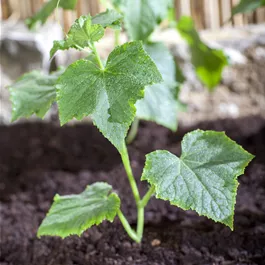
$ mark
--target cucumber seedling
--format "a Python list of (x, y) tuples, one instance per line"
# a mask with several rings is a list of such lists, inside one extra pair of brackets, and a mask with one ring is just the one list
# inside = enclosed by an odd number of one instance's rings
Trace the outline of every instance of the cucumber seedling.
[(53, 204), (38, 230), (38, 237), (47, 235), (65, 237), (72, 235), (80, 235), (93, 225), (99, 225), (103, 220), (113, 221), (116, 215), (131, 239), (139, 243), (142, 239), (144, 228), (144, 211), (151, 197), (166, 200), (172, 204), (186, 210), (191, 209), (202, 215), (224, 224), (233, 229), (233, 218), (238, 184), (237, 177), (243, 173), (245, 168), (254, 157), (230, 139), (222, 132), (196, 130), (185, 135), (182, 141), (182, 153), (180, 157), (164, 150), (158, 150), (147, 155), (141, 179), (148, 182), (149, 188), (145, 195), (141, 198), (131, 166), (125, 139), (128, 131), (136, 115), (136, 103), (144, 97), (144, 91), (145, 87), (161, 83), (163, 79), (155, 63), (148, 54), (141, 41), (137, 40), (129, 42), (117, 47), (110, 53), (106, 62), (102, 61), (95, 45), (104, 35), (105, 28), (110, 27), (116, 29), (120, 27), (121, 15), (112, 9), (94, 16), (82, 16), (75, 21), (64, 41), (55, 41), (51, 52), (52, 56), (59, 50), (73, 48), (81, 50), (86, 49), (90, 50), (90, 56), (75, 62), (63, 70), (47, 75), (34, 71), (24, 75), (10, 86), (13, 120), (35, 114), (42, 118), (51, 106), (52, 102), (57, 101), (61, 126), (74, 118), (80, 120), (89, 115), (94, 124), (107, 139), (113, 144), (120, 154), (137, 207), (137, 228), (132, 227), (127, 220), (121, 209), (121, 200), (118, 195), (109, 184), (101, 182), (91, 184), (80, 194), (63, 196), (55, 195)]

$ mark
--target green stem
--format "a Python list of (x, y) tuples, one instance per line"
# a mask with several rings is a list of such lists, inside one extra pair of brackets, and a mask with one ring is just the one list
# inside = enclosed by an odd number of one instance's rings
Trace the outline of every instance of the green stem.
[(138, 216), (137, 225), (137, 235), (139, 239), (140, 242), (142, 239), (144, 227), (144, 207), (138, 206), (137, 209), (138, 207), (137, 216), (138, 214), (137, 218)]
[(122, 210), (118, 210), (118, 216), (123, 226), (127, 233), (130, 237), (132, 239), (138, 243), (140, 243), (141, 239), (141, 237), (140, 239), (134, 230), (133, 230), (125, 217), (121, 211)]
[(139, 126), (139, 119), (137, 118), (135, 118), (132, 124), (129, 132), (127, 136), (126, 141), (127, 144), (131, 144), (135, 138), (137, 134)]
[(155, 186), (151, 186), (148, 191), (142, 199), (140, 203), (140, 207), (145, 208), (150, 199), (154, 193), (155, 191)]
[(93, 44), (92, 42), (90, 46), (93, 52), (96, 57), (96, 59), (98, 63), (101, 70), (104, 70), (104, 67), (102, 62), (100, 58), (100, 56), (96, 48), (94, 42)]
[(137, 234), (141, 242), (141, 240), (143, 235), (144, 225), (144, 209), (149, 201), (151, 197), (154, 193), (155, 191), (155, 187), (153, 186), (151, 187), (150, 187), (148, 191), (142, 199), (138, 204), (137, 206), (138, 210), (138, 214), (137, 229)]
[(136, 202), (137, 210), (137, 228), (136, 232), (133, 230), (125, 217), (120, 210), (118, 213), (118, 215), (126, 231), (131, 238), (138, 243), (140, 243), (142, 239), (144, 227), (144, 209), (151, 197), (154, 193), (155, 192), (155, 188), (154, 186), (150, 187), (148, 191), (142, 199), (142, 201), (140, 197), (139, 192), (132, 170), (130, 163), (128, 152), (127, 148), (125, 142), (124, 145), (123, 149), (121, 153), (121, 157), (126, 171), (131, 188)]
[(120, 32), (122, 31), (119, 30), (115, 30), (115, 42), (114, 43), (115, 47), (119, 45), (120, 36)]
[(124, 167), (127, 174), (130, 185), (137, 205), (140, 200), (140, 197), (137, 185), (135, 179), (133, 175), (132, 169), (130, 163), (128, 152), (125, 142), (124, 145), (123, 149), (121, 153), (121, 156)]

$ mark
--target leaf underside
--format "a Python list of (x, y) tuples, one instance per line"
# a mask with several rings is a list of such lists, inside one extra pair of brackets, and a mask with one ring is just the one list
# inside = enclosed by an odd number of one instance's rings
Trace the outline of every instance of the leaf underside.
[(163, 78), (163, 83), (153, 85), (146, 88), (144, 98), (140, 100), (136, 103), (137, 113), (137, 118), (146, 120), (153, 121), (174, 131), (177, 129), (177, 122), (178, 112), (181, 108), (181, 104), (178, 99), (178, 93), (183, 79), (180, 80), (181, 74), (176, 75), (176, 67), (173, 56), (170, 53), (167, 47), (162, 43), (149, 43), (144, 46), (147, 53), (149, 54), (156, 64)]
[(184, 16), (178, 21), (177, 28), (180, 34), (187, 42), (189, 46), (191, 53), (191, 61), (195, 69), (197, 75), (201, 82), (206, 86), (207, 86), (210, 91), (214, 89), (214, 87), (218, 85), (222, 77), (222, 72), (224, 68), (228, 63), (227, 59), (222, 50), (214, 49), (209, 47), (201, 41), (200, 37), (195, 29), (193, 20), (190, 17)]
[(14, 83), (9, 87), (11, 97), (12, 107), (12, 121), (14, 121), (21, 117), (27, 118), (34, 114), (41, 118), (43, 118), (56, 98), (56, 92), (55, 85), (57, 80), (59, 76), (63, 73), (64, 69), (61, 69), (49, 75), (43, 73), (39, 71), (33, 71), (22, 76)]
[(105, 69), (101, 69), (94, 62), (86, 60), (80, 60), (69, 66), (65, 72), (59, 79), (57, 83), (57, 99), (61, 124), (64, 124), (73, 118), (80, 120), (86, 116), (91, 115), (96, 125), (104, 135), (107, 138), (112, 142), (119, 151), (123, 148), (123, 144), (127, 131), (135, 116), (136, 109), (134, 105), (138, 99), (142, 98), (144, 94), (143, 91), (145, 86), (155, 83), (161, 82), (162, 78), (155, 64), (144, 50), (141, 42), (131, 42), (118, 47), (112, 51), (108, 58)]
[(47, 215), (40, 226), (37, 235), (39, 237), (48, 235), (51, 236), (58, 236), (62, 238), (72, 235), (76, 235), (80, 236), (82, 233), (93, 225), (97, 225), (103, 222), (104, 220), (113, 221), (120, 207), (120, 200), (117, 194), (112, 192), (112, 187), (106, 183), (99, 182), (87, 187), (84, 192), (77, 195), (71, 195), (61, 196), (57, 194), (54, 198), (54, 201)]
[(185, 210), (191, 209), (196, 211), (199, 215), (203, 215), (216, 221), (224, 224), (233, 229), (233, 218), (236, 199), (236, 193), (238, 185), (237, 177), (244, 173), (244, 169), (254, 157), (229, 138), (223, 132), (205, 131), (197, 130), (185, 135), (182, 142), (182, 154), (180, 158), (167, 151), (156, 151), (147, 155), (146, 159), (146, 163), (141, 180), (147, 180), (150, 184), (155, 186), (156, 196), (164, 200), (169, 200), (172, 205), (176, 205)]

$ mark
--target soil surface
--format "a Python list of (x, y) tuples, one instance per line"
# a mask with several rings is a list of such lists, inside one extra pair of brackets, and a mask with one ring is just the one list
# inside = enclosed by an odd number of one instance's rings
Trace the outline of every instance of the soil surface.
[[(199, 216), (193, 211), (184, 211), (161, 200), (151, 199), (146, 211), (146, 225), (142, 245), (135, 244), (128, 238), (117, 218), (113, 224), (106, 222), (85, 232), (81, 238), (75, 236), (64, 239), (50, 237), (36, 238), (36, 231), (49, 207), (55, 194), (69, 194), (83, 191), (86, 185), (98, 181), (108, 181), (121, 196), (123, 210), (132, 224), (136, 222), (135, 208), (126, 177), (117, 152), (93, 126), (83, 124), (78, 126), (59, 128), (53, 125), (40, 123), (17, 124), (10, 127), (0, 127), (0, 161), (1, 179), (0, 183), (1, 215), (1, 251), (0, 264), (5, 265), (107, 265), (137, 264), (141, 265), (210, 264), (236, 265), (264, 264), (265, 256), (265, 121), (257, 116), (235, 120), (223, 120), (199, 124), (195, 128), (223, 130), (256, 157), (247, 169), (244, 175), (239, 178), (240, 184), (238, 192), (235, 216), (235, 228), (232, 232), (225, 226)], [(166, 129), (151, 123), (142, 123), (137, 139), (129, 148), (134, 173), (139, 181), (146, 154), (156, 149), (166, 149), (176, 154), (180, 154), (180, 142), (185, 132), (193, 128), (180, 128), (175, 135)], [(146, 190), (147, 184), (138, 182), (142, 196)]]

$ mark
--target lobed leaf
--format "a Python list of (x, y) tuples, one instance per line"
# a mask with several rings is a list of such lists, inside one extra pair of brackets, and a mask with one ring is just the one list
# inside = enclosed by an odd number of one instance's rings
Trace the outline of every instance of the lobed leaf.
[(244, 169), (254, 157), (246, 151), (240, 146), (230, 139), (222, 132), (206, 131), (197, 130), (185, 135), (182, 142), (182, 154), (180, 158), (167, 151), (156, 151), (147, 155), (145, 168), (141, 179), (146, 180), (155, 187), (156, 197), (165, 200), (169, 200), (172, 205), (176, 205), (185, 210), (191, 209), (214, 220), (222, 223), (233, 229), (233, 222), (234, 208), (236, 200), (236, 193), (238, 185), (237, 177), (244, 173)]
[(117, 212), (120, 208), (120, 200), (117, 194), (112, 191), (112, 187), (106, 183), (99, 182), (86, 187), (85, 191), (77, 195), (67, 195), (65, 196), (55, 195), (53, 203), (46, 217), (41, 224), (38, 230), (37, 236), (39, 237), (47, 235), (54, 236), (59, 236), (63, 238), (72, 235), (76, 235), (80, 236), (82, 233), (93, 225), (97, 225), (106, 220), (107, 220), (112, 222), (117, 214)]
[(49, 16), (50, 16), (57, 6), (57, 5), (59, 1), (59, 5), (58, 6), (63, 8), (64, 9), (69, 10), (69, 9), (73, 10), (75, 8), (77, 1), (77, 0), (51, 0), (46, 3), (43, 6), (33, 17), (26, 19), (26, 21), (25, 22), (29, 29), (31, 29), (35, 28), (37, 24), (39, 24), (43, 25), (47, 20)]
[(162, 78), (155, 64), (147, 54), (140, 41), (125, 44), (114, 49), (109, 56), (106, 65), (105, 69), (100, 69), (95, 62), (87, 60), (80, 60), (69, 66), (65, 72), (59, 79), (56, 86), (60, 120), (62, 125), (74, 118), (80, 120), (86, 116), (91, 115), (95, 123), (102, 133), (120, 150), (123, 146), (123, 142), (129, 127), (134, 118), (136, 110), (135, 105), (136, 101), (144, 96), (143, 90), (145, 86), (155, 83), (161, 82)]
[(265, 0), (241, 0), (232, 10), (232, 16), (233, 16), (240, 13), (246, 13), (251, 12), (255, 10), (260, 7), (265, 6)]
[(201, 82), (208, 87), (209, 90), (213, 90), (216, 85), (220, 82), (222, 76), (222, 72), (224, 68), (228, 63), (227, 59), (222, 50), (212, 49), (202, 42), (197, 32), (194, 27), (194, 24), (191, 17), (184, 16), (178, 21), (177, 28), (182, 37), (186, 40), (189, 46), (191, 53), (191, 60), (194, 67), (195, 67), (196, 73)]
[(90, 44), (99, 40), (104, 36), (104, 28), (109, 27), (116, 28), (120, 28), (120, 20), (122, 17), (119, 13), (113, 10), (108, 10), (93, 17), (89, 16), (91, 15), (86, 16), (82, 16), (77, 19), (71, 27), (69, 31), (65, 40), (58, 41), (54, 41), (53, 46), (50, 52), (51, 57), (59, 50), (66, 50), (72, 48), (78, 49), (82, 49), (90, 46)]
[(162, 76), (164, 81), (162, 83), (153, 85), (146, 88), (144, 98), (140, 100), (136, 103), (137, 113), (137, 118), (141, 119), (153, 121), (170, 129), (174, 131), (177, 129), (177, 123), (178, 111), (182, 109), (182, 105), (178, 99), (178, 93), (180, 88), (180, 84), (184, 81), (182, 73), (180, 72), (177, 74), (175, 62), (173, 57), (166, 46), (162, 43), (149, 43), (144, 46), (146, 51), (155, 62)]
[(14, 83), (9, 87), (10, 92), (11, 96), (12, 108), (12, 121), (14, 121), (21, 117), (29, 117), (33, 114), (35, 114), (42, 119), (49, 109), (51, 105), (55, 100), (56, 94), (55, 84), (59, 76), (63, 73), (64, 69), (61, 69), (49, 75), (43, 73), (39, 71), (33, 71), (22, 76)]
[(115, 5), (120, 7), (124, 15), (124, 19), (125, 27), (131, 40), (146, 40), (149, 36), (154, 30), (157, 25), (165, 18), (167, 17), (168, 10), (172, 5), (172, 0), (151, 0), (153, 1), (145, 0), (127, 0), (123, 1), (114, 1)]

